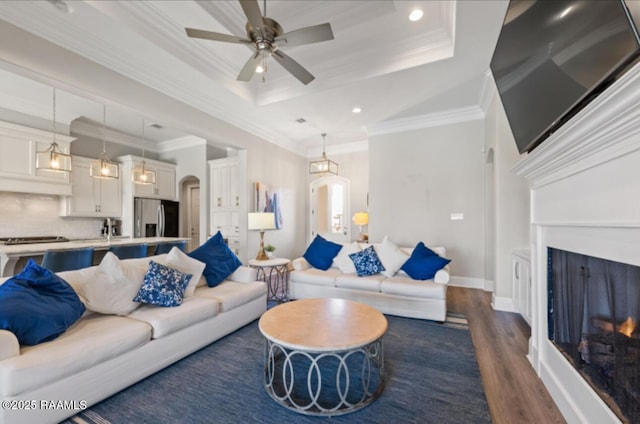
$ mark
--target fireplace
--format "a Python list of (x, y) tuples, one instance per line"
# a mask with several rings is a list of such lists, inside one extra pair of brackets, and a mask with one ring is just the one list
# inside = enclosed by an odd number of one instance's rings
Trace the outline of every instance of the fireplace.
[(548, 337), (571, 364), (618, 417), (623, 422), (640, 422), (640, 333), (635, 325), (640, 319), (640, 267), (549, 247), (548, 254), (548, 272), (547, 281), (549, 293), (548, 312)]

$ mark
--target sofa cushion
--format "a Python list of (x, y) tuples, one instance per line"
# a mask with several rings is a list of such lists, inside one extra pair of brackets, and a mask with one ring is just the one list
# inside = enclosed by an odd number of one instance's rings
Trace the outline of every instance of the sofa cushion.
[(19, 356), (8, 358), (0, 363), (0, 396), (15, 396), (28, 390), (32, 390), (61, 379), (123, 354), (147, 343), (151, 337), (151, 327), (146, 323), (123, 317), (94, 314), (81, 319), (55, 340), (34, 346), (23, 347)]
[(343, 245), (329, 241), (318, 235), (317, 235), (308, 247), (303, 255), (304, 258), (314, 267), (321, 270), (326, 270), (330, 268), (334, 259), (341, 249)]
[(156, 339), (180, 330), (188, 326), (206, 319), (217, 315), (219, 308), (218, 302), (213, 299), (198, 298), (194, 296), (185, 299), (180, 306), (170, 308), (166, 308), (154, 305), (143, 305), (130, 314), (128, 317), (148, 323), (153, 329), (152, 338)]
[(21, 345), (34, 345), (54, 339), (64, 332), (81, 317), (85, 310), (85, 306), (69, 284), (49, 270), (41, 267), (30, 258), (21, 272), (0, 286), (0, 328), (12, 332), (17, 338)]
[(202, 245), (187, 255), (204, 263), (205, 263), (204, 275), (208, 286), (213, 287), (219, 284), (223, 281), (239, 267), (242, 263), (226, 244), (220, 230), (215, 235), (210, 238)]
[(87, 301), (87, 308), (92, 311), (104, 314), (127, 315), (137, 308), (139, 304), (133, 300), (142, 284), (148, 265), (148, 260), (144, 264), (127, 260), (120, 260), (113, 252), (107, 252), (96, 270), (93, 278), (84, 284), (84, 295)]
[(355, 266), (357, 275), (361, 277), (375, 274), (385, 270), (376, 253), (372, 245), (361, 251), (348, 256), (353, 260)]
[(359, 277), (355, 274), (347, 274), (336, 277), (336, 287), (361, 290), (366, 291), (380, 292), (381, 288), (381, 283), (386, 277), (379, 273), (368, 276)]
[(184, 294), (184, 298), (193, 296), (197, 285), (203, 274), (206, 264), (189, 256), (177, 247), (173, 247), (167, 255), (166, 259), (163, 263), (168, 266), (188, 274), (192, 275)]
[(241, 283), (227, 280), (217, 286), (212, 288), (208, 287), (200, 287), (196, 289), (195, 297), (201, 297), (209, 299), (213, 299), (219, 302), (220, 306), (219, 312), (226, 312), (245, 304), (262, 296), (266, 296), (267, 288), (265, 283), (258, 281), (247, 283)]
[(340, 270), (335, 268), (331, 268), (325, 271), (314, 268), (309, 268), (309, 269), (298, 271), (292, 271), (290, 275), (290, 281), (301, 283), (334, 287), (336, 278), (343, 274)]
[(424, 245), (424, 242), (419, 242), (408, 259), (402, 267), (402, 270), (408, 274), (412, 278), (418, 280), (427, 280), (431, 279), (435, 276), (436, 272), (446, 266), (452, 260), (441, 257)]
[(375, 246), (375, 250), (382, 264), (385, 269), (381, 273), (387, 277), (391, 277), (395, 275), (398, 270), (400, 270), (404, 263), (409, 259), (409, 255), (405, 253), (392, 241), (386, 235), (382, 242)]
[(178, 306), (182, 303), (186, 288), (192, 276), (191, 274), (184, 273), (176, 269), (158, 263), (152, 260), (149, 264), (149, 267), (142, 284), (137, 294), (133, 300), (137, 302), (165, 307), (174, 307)]
[(386, 279), (381, 282), (381, 293), (388, 294), (399, 295), (417, 298), (424, 298), (446, 300), (446, 290), (447, 286), (444, 284), (436, 283), (431, 280), (423, 281), (419, 281), (406, 276), (397, 275)]
[(352, 274), (356, 273), (356, 269), (352, 259), (348, 255), (361, 251), (361, 246), (356, 242), (354, 242), (343, 246), (337, 256), (333, 260), (333, 266), (339, 268), (341, 272), (347, 274), (351, 273)]

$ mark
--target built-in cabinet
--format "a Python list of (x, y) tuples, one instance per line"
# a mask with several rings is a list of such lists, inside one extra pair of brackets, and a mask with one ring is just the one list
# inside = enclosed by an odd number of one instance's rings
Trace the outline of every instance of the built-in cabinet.
[[(0, 191), (13, 191), (29, 193), (38, 193), (60, 195), (71, 195), (72, 189), (70, 178), (70, 173), (36, 169), (36, 152), (45, 151), (51, 144), (53, 140), (53, 133), (2, 121), (0, 121)], [(56, 133), (56, 141), (62, 153), (70, 153), (70, 144), (75, 138)]]
[(121, 163), (122, 177), (122, 234), (126, 236), (134, 236), (134, 201), (135, 197), (151, 198), (176, 201), (177, 199), (176, 165), (170, 163), (148, 159), (144, 159), (146, 168), (151, 169), (156, 171), (156, 184), (137, 184), (133, 182), (131, 177), (133, 168), (142, 162), (142, 157), (129, 155), (116, 158)]
[(210, 202), (210, 233), (214, 234), (219, 230), (228, 241), (231, 249), (238, 254), (240, 247), (240, 215), (241, 195), (239, 191), (239, 161), (237, 157), (209, 160), (211, 193)]
[(62, 216), (107, 217), (120, 217), (122, 213), (122, 174), (120, 179), (108, 179), (94, 178), (90, 176), (90, 163), (96, 159), (72, 156), (72, 167), (73, 171), (71, 176), (72, 188), (72, 196), (64, 197), (62, 201)]
[(531, 325), (531, 286), (530, 255), (528, 250), (524, 249), (517, 249), (512, 252), (512, 289), (514, 305), (517, 310), (529, 325)]

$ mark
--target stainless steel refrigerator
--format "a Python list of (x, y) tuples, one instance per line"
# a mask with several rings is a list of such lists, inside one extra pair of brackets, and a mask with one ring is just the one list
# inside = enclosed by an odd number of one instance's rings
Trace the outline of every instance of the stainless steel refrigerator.
[(155, 199), (143, 198), (134, 198), (134, 237), (179, 237), (179, 202)]

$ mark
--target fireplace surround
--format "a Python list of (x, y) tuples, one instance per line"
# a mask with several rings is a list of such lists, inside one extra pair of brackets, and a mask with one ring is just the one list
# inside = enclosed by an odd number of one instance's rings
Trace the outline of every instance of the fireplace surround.
[(557, 249), (640, 267), (640, 69), (636, 65), (584, 109), (514, 167), (514, 172), (528, 180), (531, 189), (530, 236), (532, 287), (531, 333), (528, 358), (566, 419), (570, 423), (617, 423), (624, 422), (600, 396), (549, 337), (548, 307), (549, 303), (548, 276), (549, 248)]

